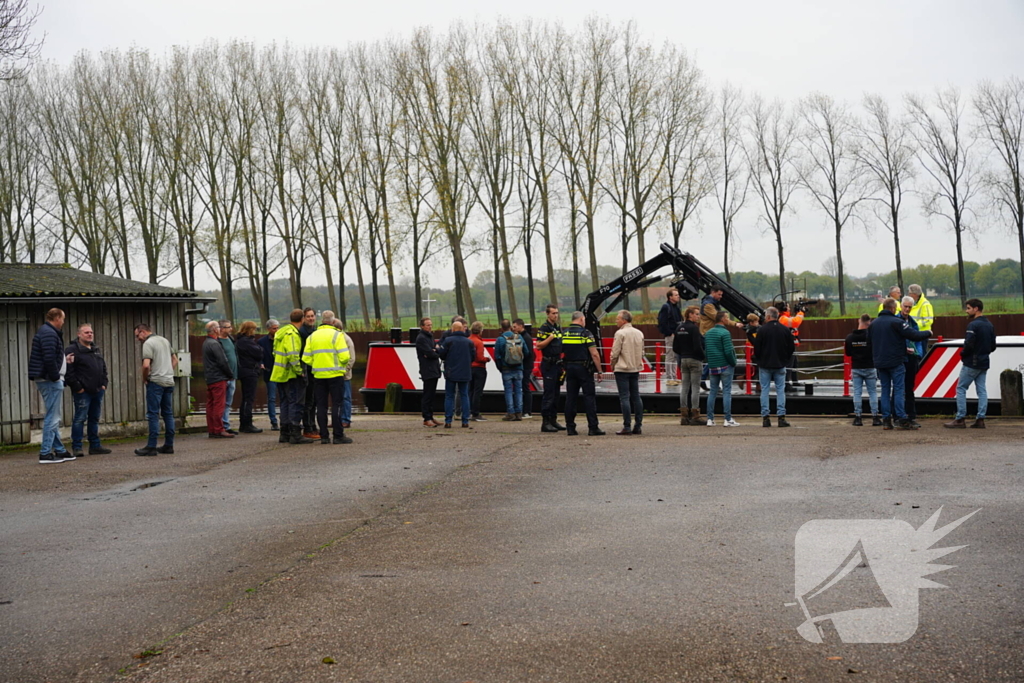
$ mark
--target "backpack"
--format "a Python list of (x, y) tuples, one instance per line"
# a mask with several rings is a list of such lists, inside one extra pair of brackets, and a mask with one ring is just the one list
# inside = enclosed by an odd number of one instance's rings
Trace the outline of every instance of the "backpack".
[(516, 333), (512, 333), (512, 337), (506, 337), (507, 341), (506, 343), (503, 361), (506, 366), (519, 366), (523, 364), (524, 353), (522, 337)]

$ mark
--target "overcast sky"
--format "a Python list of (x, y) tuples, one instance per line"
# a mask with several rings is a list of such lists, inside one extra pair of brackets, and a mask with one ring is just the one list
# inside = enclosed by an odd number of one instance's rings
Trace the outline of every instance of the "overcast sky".
[[(865, 92), (878, 92), (898, 105), (903, 92), (931, 93), (938, 87), (956, 85), (969, 94), (980, 80), (1024, 76), (1024, 0), (864, 0), (838, 3), (825, 0), (757, 0), (653, 2), (649, 0), (572, 2), (565, 0), (519, 0), (500, 13), (478, 9), (486, 4), (462, 0), (362, 3), (310, 0), (275, 2), (257, 0), (47, 0), (37, 27), (48, 34), (42, 56), (66, 64), (77, 51), (139, 46), (161, 55), (168, 46), (236, 38), (307, 45), (336, 45), (408, 35), (413, 27), (427, 25), (443, 30), (453, 21), (493, 23), (498, 17), (547, 19), (575, 28), (591, 13), (616, 21), (635, 20), (641, 32), (657, 43), (670, 39), (690, 52), (713, 86), (729, 81), (745, 90), (792, 102), (816, 89), (857, 105)], [(788, 270), (819, 269), (835, 244), (823, 215), (802, 202), (784, 232)], [(904, 264), (955, 262), (954, 236), (940, 221), (923, 219), (919, 204), (910, 203), (902, 242)], [(893, 269), (890, 234), (880, 227), (873, 230), (856, 229), (843, 239), (848, 271), (856, 275)], [(737, 270), (777, 271), (773, 240), (759, 229), (752, 201), (738, 220), (739, 241), (733, 266)], [(981, 232), (966, 247), (966, 258), (982, 262), (1018, 254), (1011, 232), (995, 217), (983, 214), (973, 220)], [(711, 266), (721, 268), (722, 239), (715, 214), (702, 215), (703, 234), (692, 232), (683, 246)], [(600, 263), (618, 263), (614, 233), (609, 226), (605, 243), (608, 254)], [(450, 287), (450, 280), (438, 279), (433, 285)], [(981, 195), (975, 208), (984, 208)]]

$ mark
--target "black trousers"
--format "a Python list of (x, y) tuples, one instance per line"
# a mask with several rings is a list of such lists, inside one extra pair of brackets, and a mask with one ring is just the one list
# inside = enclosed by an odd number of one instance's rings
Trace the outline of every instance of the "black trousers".
[(307, 368), (306, 375), (306, 382), (302, 415), (302, 426), (304, 432), (313, 432), (316, 424), (317, 404), (315, 397), (315, 381), (311, 373)]
[(541, 365), (541, 371), (543, 379), (543, 392), (541, 412), (543, 417), (554, 421), (557, 417), (557, 402), (561, 386), (561, 377), (563, 366), (557, 363), (543, 359)]
[(915, 399), (914, 388), (917, 373), (919, 369), (920, 361), (918, 355), (908, 355), (906, 364), (905, 387), (905, 409), (908, 419), (912, 420), (917, 418)]
[(470, 385), (471, 405), (470, 415), (477, 418), (480, 414), (480, 409), (485, 381), (486, 381), (487, 371), (486, 367), (479, 368), (474, 366), (471, 370), (471, 381)]
[(423, 379), (423, 389), (421, 399), (421, 412), (424, 421), (433, 419), (433, 406), (438, 382), (439, 378), (433, 378), (429, 379)]
[(598, 429), (599, 425), (596, 410), (596, 399), (595, 382), (592, 371), (589, 365), (568, 363), (565, 365), (566, 379), (566, 388), (565, 411), (566, 427), (573, 430), (576, 426), (575, 420), (577, 413), (576, 405), (578, 395), (582, 389), (584, 410), (586, 414), (589, 429)]
[(240, 409), (240, 427), (250, 427), (253, 423), (253, 408), (256, 392), (258, 377), (254, 375), (247, 377), (241, 377), (239, 381), (241, 385), (242, 393), (242, 399)]
[(335, 438), (343, 436), (344, 432), (342, 425), (341, 414), (344, 388), (343, 384), (344, 378), (339, 376), (330, 378), (315, 378), (313, 383), (315, 396), (315, 406), (318, 425), (321, 438), (327, 438), (331, 435), (328, 423), (328, 400), (331, 405), (331, 418)]

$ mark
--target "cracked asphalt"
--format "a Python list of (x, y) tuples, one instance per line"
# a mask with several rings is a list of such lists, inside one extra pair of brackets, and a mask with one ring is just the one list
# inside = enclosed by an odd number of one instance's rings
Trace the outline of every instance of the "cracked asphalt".
[[(604, 416), (605, 437), (540, 435), (538, 419), (510, 425), (493, 418), (468, 430), (425, 430), (414, 416), (358, 416), (352, 446), (280, 446), (274, 432), (215, 442), (198, 435), (179, 437), (175, 455), (144, 459), (130, 455), (139, 442), (115, 443), (114, 454), (43, 467), (32, 450), (0, 454), (0, 680), (5, 681), (543, 681), (1024, 681), (1024, 439), (1024, 422), (991, 420), (985, 432), (944, 430), (936, 419), (914, 434), (853, 427), (838, 419), (794, 418), (791, 430), (762, 429), (748, 416), (740, 429), (681, 427), (668, 416), (648, 416), (642, 437), (616, 437)], [(981, 509), (937, 545), (965, 547), (937, 561), (953, 567), (930, 577), (948, 588), (919, 590), (918, 630), (903, 643), (845, 643), (832, 631), (821, 645), (805, 641), (796, 630), (805, 617), (794, 603), (795, 539), (802, 524), (815, 519), (904, 520), (917, 529), (941, 507), (939, 526)], [(869, 598), (863, 581), (843, 584), (850, 605)]]

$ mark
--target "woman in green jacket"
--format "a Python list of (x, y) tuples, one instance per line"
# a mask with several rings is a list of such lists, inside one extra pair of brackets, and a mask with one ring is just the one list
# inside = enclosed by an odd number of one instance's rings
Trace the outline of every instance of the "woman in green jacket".
[(721, 386), (723, 404), (723, 411), (725, 419), (724, 426), (729, 427), (741, 426), (732, 418), (731, 409), (732, 385), (737, 359), (730, 333), (726, 326), (730, 324), (728, 311), (720, 311), (716, 316), (716, 325), (705, 334), (705, 354), (709, 371), (710, 387), (707, 405), (707, 426), (714, 426), (714, 410), (715, 402)]

